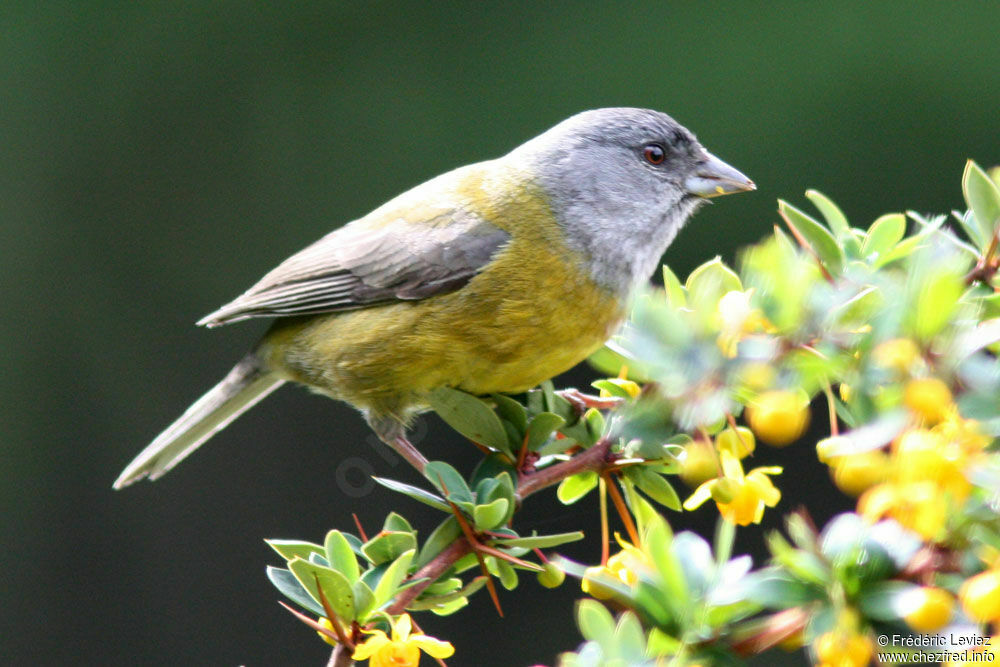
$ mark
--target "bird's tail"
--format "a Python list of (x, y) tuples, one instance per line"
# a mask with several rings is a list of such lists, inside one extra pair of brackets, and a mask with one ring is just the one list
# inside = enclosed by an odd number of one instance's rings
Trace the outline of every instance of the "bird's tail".
[(145, 477), (154, 480), (163, 475), (218, 431), (281, 385), (284, 381), (274, 373), (264, 370), (255, 354), (251, 353), (238, 362), (224, 379), (193, 404), (172, 424), (153, 440), (125, 469), (113, 485), (116, 490)]

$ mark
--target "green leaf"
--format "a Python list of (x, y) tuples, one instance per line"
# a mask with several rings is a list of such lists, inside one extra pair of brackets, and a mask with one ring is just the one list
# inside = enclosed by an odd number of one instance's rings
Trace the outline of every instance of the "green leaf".
[(513, 590), (518, 586), (518, 576), (516, 571), (512, 565), (505, 560), (494, 558), (490, 559), (495, 567), (496, 573), (500, 580), (502, 586), (508, 591)]
[(308, 542), (296, 540), (271, 539), (264, 541), (288, 562), (297, 556), (307, 560), (311, 553), (324, 553), (324, 546)]
[(429, 562), (462, 534), (461, 528), (454, 516), (449, 516), (433, 530), (426, 540), (420, 552), (416, 563), (418, 568), (423, 566)]
[(341, 620), (348, 623), (354, 620), (355, 616), (354, 598), (351, 583), (338, 571), (311, 563), (296, 556), (289, 564), (289, 570), (315, 601), (320, 602), (318, 590), (320, 586), (332, 609)]
[(288, 569), (267, 566), (267, 576), (274, 586), (285, 596), (303, 608), (318, 616), (325, 616), (325, 612), (303, 587), (292, 573)]
[(922, 340), (928, 340), (941, 331), (948, 323), (957, 306), (965, 287), (961, 276), (946, 270), (936, 270), (925, 266), (928, 273), (921, 277), (918, 291), (915, 297), (915, 305), (912, 325), (914, 334)]
[(496, 476), (494, 480), (496, 484), (485, 497), (480, 499), (484, 502), (491, 502), (499, 498), (504, 498), (510, 503), (516, 503), (516, 493), (510, 473), (504, 471)]
[(692, 602), (691, 595), (682, 569), (672, 548), (673, 537), (669, 525), (661, 515), (646, 517), (647, 524), (645, 546), (661, 578), (661, 594), (676, 616), (687, 612)]
[(364, 571), (361, 576), (361, 580), (373, 591), (391, 563), (390, 562), (386, 562), (379, 565), (373, 566)]
[(391, 563), (379, 581), (374, 590), (375, 604), (376, 608), (381, 608), (392, 599), (400, 585), (408, 574), (409, 568), (416, 553), (416, 549), (410, 549), (402, 554)]
[(681, 511), (681, 502), (676, 492), (670, 483), (662, 476), (640, 465), (626, 468), (626, 473), (631, 481), (644, 493), (660, 504), (675, 511)]
[(874, 255), (876, 259), (880, 258), (888, 251), (895, 247), (906, 233), (906, 217), (900, 213), (883, 215), (873, 222), (868, 231), (861, 249), (861, 256), (867, 258)]
[(815, 554), (808, 551), (794, 548), (775, 530), (766, 539), (768, 547), (774, 557), (774, 561), (784, 567), (799, 579), (805, 581), (822, 585), (828, 585), (831, 577), (829, 566)]
[(551, 548), (563, 544), (583, 539), (585, 534), (581, 531), (538, 536), (536, 535), (499, 540), (494, 542), (505, 547), (531, 549), (540, 549)]
[(491, 530), (503, 524), (508, 512), (509, 504), (508, 500), (504, 498), (499, 498), (490, 503), (475, 505), (473, 512), (474, 524), (478, 530)]
[(362, 550), (366, 557), (375, 565), (394, 560), (404, 553), (417, 547), (416, 539), (413, 533), (387, 532), (383, 531), (363, 545)]
[(718, 315), (718, 304), (721, 298), (729, 292), (742, 290), (742, 286), (739, 276), (722, 262), (718, 256), (712, 260), (701, 265), (689, 274), (686, 285), (690, 307), (697, 313), (699, 322), (704, 326), (712, 326)]
[(842, 242), (851, 237), (850, 225), (841, 210), (835, 203), (822, 193), (813, 189), (805, 191), (805, 195), (821, 213), (830, 229), (833, 231), (834, 236)]
[(543, 412), (534, 416), (531, 420), (527, 428), (527, 439), (526, 443), (529, 451), (537, 451), (541, 446), (545, 444), (554, 431), (565, 425), (566, 421), (564, 418), (556, 414), (548, 412)]
[(598, 485), (598, 474), (592, 471), (586, 471), (566, 478), (559, 485), (557, 489), (557, 497), (565, 505), (571, 504), (577, 501), (588, 493)]
[(325, 550), (326, 558), (332, 568), (340, 572), (351, 582), (357, 581), (360, 576), (360, 571), (356, 556), (347, 540), (340, 531), (332, 530), (325, 537)]
[(472, 484), (478, 484), (481, 480), (495, 478), (504, 473), (515, 473), (514, 467), (505, 456), (494, 453), (484, 457), (477, 465), (471, 477)]
[(803, 212), (783, 200), (779, 200), (779, 211), (783, 217), (809, 244), (818, 257), (827, 267), (831, 272), (840, 273), (845, 260), (842, 250), (828, 229), (820, 223)]
[(487, 577), (483, 576), (479, 576), (474, 578), (466, 585), (456, 590), (441, 595), (421, 596), (416, 600), (407, 606), (408, 610), (433, 610), (456, 600), (467, 598), (482, 588), (487, 583)]
[(489, 497), (492, 492), (499, 486), (499, 482), (494, 478), (483, 478), (477, 482), (474, 492), (474, 496), (476, 500), (476, 504), (487, 504), (494, 499)]
[(474, 502), (474, 497), (464, 478), (454, 467), (442, 461), (432, 461), (426, 464), (423, 475), (446, 497), (454, 502)]
[(874, 620), (886, 622), (897, 621), (909, 611), (907, 597), (920, 587), (910, 582), (888, 580), (874, 583), (867, 586), (863, 589), (858, 599), (859, 608), (865, 616)]
[(639, 621), (635, 614), (630, 611), (625, 611), (619, 618), (614, 634), (621, 656), (629, 664), (640, 664), (645, 656), (646, 638)]
[(366, 621), (368, 617), (376, 608), (376, 600), (373, 590), (363, 581), (359, 579), (352, 584), (352, 591), (354, 595), (356, 619), (362, 624)]
[(687, 304), (686, 291), (675, 274), (665, 263), (662, 267), (662, 271), (666, 295), (668, 304), (675, 309), (685, 308)]
[(374, 481), (385, 487), (408, 496), (418, 501), (445, 512), (451, 513), (451, 508), (444, 499), (434, 494), (414, 486), (386, 478), (373, 477)]
[(605, 420), (602, 412), (594, 408), (587, 410), (584, 416), (584, 421), (591, 439), (591, 443), (596, 442), (604, 432), (605, 428)]
[(953, 211), (953, 216), (957, 221), (965, 233), (968, 239), (973, 243), (975, 247), (969, 246), (965, 244), (971, 251), (973, 255), (978, 256), (981, 251), (979, 250), (984, 244), (982, 233), (977, 220), (973, 212), (970, 210), (963, 214), (959, 214)]
[(489, 406), (481, 400), (465, 392), (447, 387), (439, 387), (431, 392), (428, 399), (431, 407), (448, 425), (473, 442), (493, 448), (512, 456), (506, 432), (499, 418)]
[(587, 360), (590, 365), (606, 376), (617, 376), (623, 367), (628, 367), (628, 378), (639, 383), (649, 382), (651, 377), (646, 366), (636, 359), (625, 356), (619, 348), (611, 349), (614, 341), (609, 341), (609, 343), (592, 354)]
[(749, 599), (763, 606), (776, 609), (783, 609), (808, 603), (821, 598), (823, 593), (821, 588), (793, 579), (788, 575), (769, 568), (748, 576), (751, 583)]
[(402, 516), (395, 512), (390, 512), (385, 519), (383, 526), (383, 531), (404, 532), (413, 532), (413, 526)]
[(496, 411), (500, 417), (508, 421), (516, 427), (519, 431), (524, 432), (527, 427), (527, 413), (524, 407), (517, 401), (503, 394), (493, 394), (492, 398), (496, 404)]
[(603, 379), (592, 382), (591, 386), (595, 388), (608, 393), (611, 397), (624, 399), (628, 400), (632, 398), (630, 394), (621, 386), (617, 383), (607, 379)]
[(577, 622), (583, 638), (605, 644), (613, 640), (615, 628), (614, 620), (605, 606), (596, 600), (584, 599), (579, 602), (577, 608)]
[(985, 252), (990, 244), (1000, 222), (1000, 190), (988, 175), (973, 161), (968, 160), (962, 180), (963, 193), (968, 207), (972, 210), (979, 230), (980, 238), (977, 243), (981, 251)]

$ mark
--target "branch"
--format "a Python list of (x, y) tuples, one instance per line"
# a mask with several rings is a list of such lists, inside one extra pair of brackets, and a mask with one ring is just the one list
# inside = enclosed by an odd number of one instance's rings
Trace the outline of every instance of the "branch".
[(391, 606), (387, 608), (386, 612), (394, 616), (404, 612), (407, 605), (422, 593), (426, 588), (432, 584), (459, 559), (471, 551), (471, 546), (463, 536), (453, 542), (413, 575), (413, 579), (428, 578), (423, 582), (412, 586), (399, 593)]
[(338, 644), (334, 649), (327, 665), (327, 667), (349, 667), (354, 664), (352, 657), (353, 652), (342, 644)]
[(610, 452), (611, 440), (600, 440), (592, 447), (564, 462), (547, 467), (537, 471), (520, 476), (517, 492), (518, 497), (522, 500), (546, 487), (553, 485), (572, 475), (587, 471), (593, 471), (599, 473), (611, 466), (614, 462)]
[[(592, 447), (564, 462), (530, 473), (520, 475), (516, 496), (522, 501), (532, 494), (555, 484), (572, 475), (587, 471), (593, 471), (599, 473), (613, 465), (614, 457), (610, 455), (611, 440), (600, 440)], [(466, 537), (460, 536), (413, 575), (412, 579), (425, 579), (425, 581), (401, 591), (391, 606), (386, 609), (387, 613), (395, 616), (404, 612), (407, 606), (440, 577), (459, 559), (473, 550)], [(350, 654), (345, 652), (338, 646), (334, 650), (327, 667), (348, 667), (351, 663)]]
[[(599, 474), (614, 465), (615, 457), (610, 451), (612, 441), (601, 439), (590, 448), (561, 463), (550, 466), (534, 472), (520, 474), (516, 496), (521, 500), (545, 488), (557, 484), (567, 477), (586, 471), (593, 471)], [(411, 579), (424, 579), (426, 580), (400, 592), (391, 606), (386, 609), (387, 613), (394, 616), (403, 613), (408, 605), (448, 570), (458, 560), (472, 551), (472, 546), (464, 535), (459, 537), (413, 575)], [(351, 654), (341, 650), (342, 646), (337, 645), (326, 667), (347, 667), (352, 664)]]

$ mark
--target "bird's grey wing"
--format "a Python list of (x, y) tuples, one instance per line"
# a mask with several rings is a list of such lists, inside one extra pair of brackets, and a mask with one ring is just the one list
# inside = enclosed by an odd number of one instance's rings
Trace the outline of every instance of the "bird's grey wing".
[(361, 308), (387, 302), (419, 299), (456, 290), (465, 284), (488, 263), (494, 254), (509, 238), (507, 232), (476, 216), (461, 210), (447, 210), (417, 224), (400, 218), (378, 226), (353, 223), (333, 232), (286, 260), (238, 298), (202, 319), (198, 324), (213, 327), (250, 318), (306, 315)]

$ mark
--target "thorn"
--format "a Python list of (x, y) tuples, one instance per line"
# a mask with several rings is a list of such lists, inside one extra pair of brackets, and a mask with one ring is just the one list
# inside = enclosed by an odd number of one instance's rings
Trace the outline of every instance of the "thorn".
[(519, 566), (533, 571), (540, 572), (545, 569), (535, 564), (513, 556), (491, 546), (480, 544), (476, 548), (477, 551), (502, 559)]
[[(295, 616), (299, 620), (314, 630), (333, 640), (340, 642), (340, 637), (308, 616), (298, 611), (282, 601), (278, 601), (279, 604)], [(331, 620), (334, 628), (338, 627), (337, 623)], [(354, 646), (349, 644), (344, 644), (344, 646)]]
[(823, 276), (827, 282), (834, 283), (833, 278), (822, 262), (817, 253), (804, 237), (800, 233), (790, 221), (785, 213), (779, 209), (779, 213), (792, 235), (803, 249), (813, 256), (816, 261)]
[(641, 542), (636, 527), (619, 490), (616, 485), (615, 480), (611, 480), (609, 475), (604, 475), (607, 480), (608, 491), (614, 504), (616, 509), (620, 516), (629, 535), (631, 543), (639, 548)]
[(516, 470), (519, 471), (523, 470), (524, 464), (527, 454), (528, 449), (527, 444), (529, 435), (526, 433), (523, 439), (516, 464)]
[(369, 542), (368, 538), (362, 526), (358, 516), (356, 513), (351, 513), (361, 538), (363, 542)]
[(607, 481), (602, 475), (599, 479), (599, 509), (601, 528), (601, 565), (602, 567), (607, 565), (610, 555), (609, 551), (610, 547), (610, 535), (607, 505)]
[(471, 546), (479, 564), (482, 573), (486, 578), (486, 585), (495, 607), (501, 619), (503, 614), (496, 588), (491, 575), (480, 552), (482, 546), (476, 538), (474, 533), (457, 506), (449, 500), (448, 503), (451, 508), (458, 523), (467, 541)]

